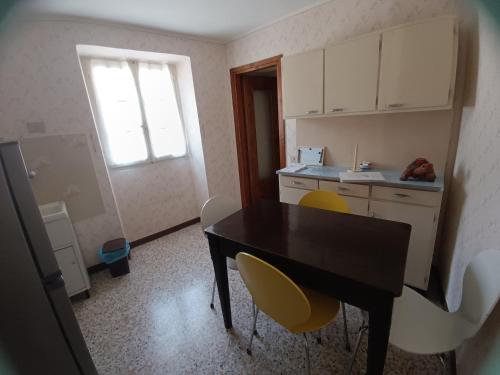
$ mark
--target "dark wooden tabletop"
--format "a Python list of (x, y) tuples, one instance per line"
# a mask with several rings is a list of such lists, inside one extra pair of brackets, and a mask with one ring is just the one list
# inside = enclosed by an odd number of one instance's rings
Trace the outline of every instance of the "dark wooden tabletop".
[(345, 214), (276, 202), (263, 200), (230, 216), (210, 227), (205, 231), (219, 237), (296, 261), (346, 278), (395, 295), (400, 296), (402, 291), (407, 251), (411, 229), (410, 225), (402, 223), (349, 214)]

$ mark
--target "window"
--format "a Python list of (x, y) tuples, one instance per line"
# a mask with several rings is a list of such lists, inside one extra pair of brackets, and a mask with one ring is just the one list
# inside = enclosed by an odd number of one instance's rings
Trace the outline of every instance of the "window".
[(168, 64), (161, 63), (120, 61), (97, 59), (91, 59), (89, 65), (99, 120), (99, 131), (103, 142), (108, 165), (116, 167), (148, 162), (169, 158), (184, 156), (187, 150), (184, 131), (178, 105), (176, 89), (171, 70)]

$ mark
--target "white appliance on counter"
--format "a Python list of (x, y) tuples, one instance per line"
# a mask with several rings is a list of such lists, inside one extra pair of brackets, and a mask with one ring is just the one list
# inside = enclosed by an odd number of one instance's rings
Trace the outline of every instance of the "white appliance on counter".
[(87, 297), (89, 297), (90, 282), (73, 227), (64, 201), (58, 201), (39, 206), (40, 211), (59, 267), (62, 273), (67, 293), (70, 297), (83, 292), (86, 292)]

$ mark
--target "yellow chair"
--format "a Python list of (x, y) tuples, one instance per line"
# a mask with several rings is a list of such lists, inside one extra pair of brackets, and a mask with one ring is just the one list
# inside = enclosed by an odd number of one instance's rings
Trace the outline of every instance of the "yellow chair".
[(341, 196), (334, 192), (319, 190), (315, 190), (317, 191), (312, 191), (303, 196), (299, 202), (300, 206), (310, 207), (343, 213), (350, 213), (349, 207), (346, 201)]
[[(316, 191), (312, 191), (303, 196), (299, 202), (300, 206), (310, 207), (343, 213), (350, 213), (349, 207), (346, 201), (341, 196), (334, 192), (328, 191), (318, 190)], [(341, 302), (344, 324), (346, 350), (350, 351), (350, 345), (347, 326), (347, 320), (345, 306), (343, 302)]]
[(306, 333), (319, 330), (335, 319), (339, 309), (339, 302), (335, 299), (312, 290), (299, 286), (278, 269), (266, 262), (250, 254), (241, 252), (236, 255), (236, 262), (242, 278), (252, 297), (257, 308), (253, 317), (253, 327), (247, 352), (251, 356), (251, 347), (256, 326), (258, 313), (261, 310), (291, 332), (303, 335), (305, 341), (306, 363), (307, 373), (310, 373), (310, 365), (309, 348)]

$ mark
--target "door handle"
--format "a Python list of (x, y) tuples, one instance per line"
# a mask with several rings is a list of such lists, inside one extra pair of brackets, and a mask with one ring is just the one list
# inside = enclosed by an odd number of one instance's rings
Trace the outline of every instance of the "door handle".
[(344, 108), (333, 108), (329, 111), (332, 112), (339, 112), (344, 111)]
[(387, 107), (392, 108), (399, 108), (404, 106), (406, 104), (400, 103), (392, 103), (387, 105), (389, 106)]
[(307, 114), (316, 114), (320, 111), (316, 110), (311, 110), (307, 111)]

